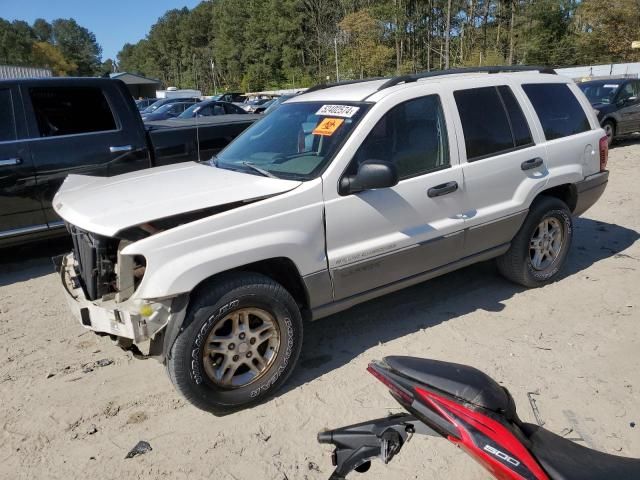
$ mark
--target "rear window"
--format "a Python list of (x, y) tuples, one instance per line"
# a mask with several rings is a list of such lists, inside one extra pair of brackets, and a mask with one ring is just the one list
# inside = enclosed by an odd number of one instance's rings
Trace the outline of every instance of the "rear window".
[(16, 140), (17, 137), (13, 106), (12, 101), (11, 90), (7, 89), (0, 89), (0, 141), (9, 141)]
[(577, 134), (591, 129), (588, 119), (581, 105), (567, 84), (525, 84), (521, 86), (529, 98), (540, 120), (546, 139), (551, 140)]
[(503, 153), (532, 144), (532, 140), (527, 122), (521, 109), (509, 87), (505, 86), (495, 87), (491, 86), (479, 88), (455, 91), (454, 95), (461, 119), (464, 134), (467, 157), (467, 161), (475, 161), (486, 157)]
[(49, 87), (47, 88), (31, 88), (29, 92), (36, 118), (40, 137), (47, 137), (116, 130), (116, 125), (113, 115), (101, 88), (83, 87), (77, 88), (69, 87), (55, 88)]

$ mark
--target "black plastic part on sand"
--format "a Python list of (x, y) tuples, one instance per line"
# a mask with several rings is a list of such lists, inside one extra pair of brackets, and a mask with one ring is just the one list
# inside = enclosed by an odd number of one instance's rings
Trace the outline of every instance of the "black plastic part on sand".
[(125, 458), (127, 459), (150, 452), (152, 449), (151, 445), (145, 441), (139, 441), (127, 454)]

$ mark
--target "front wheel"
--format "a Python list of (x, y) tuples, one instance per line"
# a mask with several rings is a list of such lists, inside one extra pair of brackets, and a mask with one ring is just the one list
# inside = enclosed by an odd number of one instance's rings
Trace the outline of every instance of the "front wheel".
[(300, 352), (302, 341), (302, 318), (296, 302), (280, 284), (263, 275), (249, 273), (235, 272), (221, 277), (193, 297), (185, 321), (185, 326), (174, 343), (167, 361), (168, 373), (175, 387), (195, 406), (218, 415), (224, 415), (260, 402), (268, 397), (284, 383), (293, 370)]
[(565, 203), (556, 198), (542, 196), (534, 202), (524, 223), (512, 241), (510, 249), (502, 256), (496, 259), (499, 270), (503, 276), (512, 281), (527, 287), (539, 287), (555, 280), (566, 260), (571, 242), (573, 233), (571, 213)]

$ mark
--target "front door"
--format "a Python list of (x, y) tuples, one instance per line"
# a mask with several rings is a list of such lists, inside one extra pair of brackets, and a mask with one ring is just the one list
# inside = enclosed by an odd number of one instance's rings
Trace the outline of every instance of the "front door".
[(328, 262), (334, 285), (334, 300), (343, 299), (415, 276), (456, 260), (461, 252), (464, 220), (461, 215), (461, 199), (464, 188), (462, 172), (447, 134), (447, 125), (439, 96), (429, 95), (404, 102), (391, 109), (380, 119), (359, 148), (345, 174), (355, 174), (359, 164), (366, 160), (375, 159), (394, 162), (398, 170), (400, 181), (395, 187), (366, 191), (330, 199), (325, 202)]
[(638, 86), (639, 81), (633, 80), (624, 84), (616, 96), (616, 103), (620, 106), (618, 113), (620, 121), (617, 126), (617, 134), (626, 134), (640, 131), (640, 92)]
[(30, 154), (26, 137), (25, 127), (22, 106), (17, 88), (11, 87), (1, 87), (0, 93), (0, 241), (23, 234), (36, 232), (47, 228), (37, 190), (35, 171)]
[(40, 187), (41, 200), (47, 221), (58, 225), (62, 222), (52, 209), (51, 200), (68, 174), (80, 174), (100, 176), (111, 176), (149, 167), (148, 153), (141, 121), (133, 122), (131, 117), (139, 114), (132, 108), (128, 109), (118, 89), (112, 88), (107, 92), (109, 100), (100, 86), (63, 87), (53, 86), (34, 86), (22, 89), (27, 111), (33, 113), (28, 117), (31, 137), (30, 148)]

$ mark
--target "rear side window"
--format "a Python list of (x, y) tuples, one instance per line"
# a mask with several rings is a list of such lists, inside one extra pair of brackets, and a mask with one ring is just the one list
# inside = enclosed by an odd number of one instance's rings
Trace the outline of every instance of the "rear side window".
[(525, 84), (521, 86), (529, 98), (540, 120), (546, 139), (551, 140), (577, 134), (591, 129), (588, 119), (581, 105), (567, 84)]
[(521, 109), (509, 87), (505, 86), (496, 87), (492, 86), (458, 91), (454, 93), (462, 124), (468, 161), (473, 161), (506, 152), (532, 144), (531, 136), (527, 122)]
[(53, 87), (46, 88), (31, 88), (29, 91), (37, 122), (40, 137), (48, 137), (86, 133), (116, 130), (115, 120), (107, 101), (101, 89), (89, 87), (82, 87), (78, 88), (68, 87), (57, 88)]
[(392, 108), (380, 119), (359, 148), (349, 168), (349, 173), (356, 173), (358, 165), (367, 160), (374, 159), (390, 161), (396, 165), (400, 179), (405, 179), (450, 166), (447, 135), (445, 121), (439, 97), (434, 94), (404, 102)]
[(7, 89), (0, 89), (0, 141), (11, 141), (17, 139), (15, 120), (12, 99), (11, 90)]
[(246, 113), (241, 108), (231, 104), (225, 104), (224, 107), (227, 114), (231, 114)]

